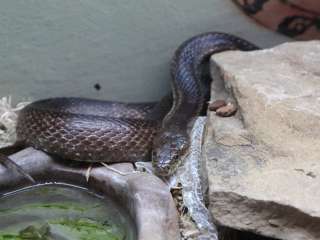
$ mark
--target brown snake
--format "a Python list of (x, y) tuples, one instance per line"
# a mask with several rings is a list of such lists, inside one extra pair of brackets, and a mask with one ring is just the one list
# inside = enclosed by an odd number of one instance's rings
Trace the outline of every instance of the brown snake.
[(141, 104), (111, 102), (78, 98), (56, 98), (37, 101), (25, 107), (19, 114), (17, 126), (17, 143), (33, 147), (66, 159), (91, 162), (128, 162), (145, 161), (149, 159), (151, 155), (156, 174), (163, 176), (171, 175), (176, 169), (182, 156), (186, 153), (190, 141), (187, 129), (201, 110), (204, 100), (204, 89), (210, 89), (201, 80), (203, 73), (203, 64), (208, 62), (209, 57), (213, 54), (218, 52), (237, 49), (247, 51), (258, 49), (256, 46), (247, 41), (229, 34), (212, 32), (198, 35), (186, 41), (176, 50), (171, 64), (172, 88), (172, 96), (166, 97), (158, 103), (139, 103)]

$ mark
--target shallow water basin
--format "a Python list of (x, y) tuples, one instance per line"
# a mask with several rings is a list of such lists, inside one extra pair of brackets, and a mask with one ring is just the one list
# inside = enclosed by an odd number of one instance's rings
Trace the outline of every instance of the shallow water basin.
[(112, 200), (106, 197), (95, 194), (87, 190), (87, 189), (66, 184), (43, 184), (8, 193), (0, 198), (0, 240), (41, 239), (69, 240), (78, 239), (85, 240), (89, 239), (102, 240), (132, 240), (136, 239), (135, 227), (133, 221), (127, 213)]

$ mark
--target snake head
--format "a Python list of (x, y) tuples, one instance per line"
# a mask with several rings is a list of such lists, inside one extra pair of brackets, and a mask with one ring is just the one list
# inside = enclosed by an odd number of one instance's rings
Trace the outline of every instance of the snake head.
[(175, 172), (186, 153), (189, 146), (189, 138), (186, 134), (182, 134), (175, 131), (165, 131), (160, 133), (156, 136), (153, 144), (152, 161), (153, 166), (155, 170), (156, 175), (161, 176), (170, 176)]

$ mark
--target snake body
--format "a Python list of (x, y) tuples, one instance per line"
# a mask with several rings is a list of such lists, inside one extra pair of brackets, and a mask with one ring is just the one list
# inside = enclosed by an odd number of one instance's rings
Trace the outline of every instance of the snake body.
[(152, 152), (153, 165), (158, 175), (170, 175), (175, 171), (181, 158), (188, 149), (190, 140), (187, 131), (188, 127), (199, 113), (203, 105), (204, 97), (203, 89), (208, 87), (201, 82), (203, 64), (208, 62), (209, 56), (218, 52), (237, 49), (247, 51), (258, 49), (254, 44), (235, 36), (225, 33), (211, 32), (195, 36), (185, 42), (176, 50), (171, 64), (172, 88), (172, 94), (157, 103), (127, 103), (111, 102), (78, 98), (55, 98), (37, 101), (25, 107), (19, 114), (17, 125), (17, 141), (27, 145), (67, 159), (92, 162), (131, 162), (149, 160)]
[(17, 139), (25, 144), (59, 156), (65, 159), (93, 162), (130, 162), (147, 160), (150, 150), (150, 144), (155, 133), (156, 122), (147, 119), (147, 115), (150, 110), (152, 104), (126, 104), (79, 98), (54, 98), (35, 102), (25, 107), (19, 115), (17, 126)]

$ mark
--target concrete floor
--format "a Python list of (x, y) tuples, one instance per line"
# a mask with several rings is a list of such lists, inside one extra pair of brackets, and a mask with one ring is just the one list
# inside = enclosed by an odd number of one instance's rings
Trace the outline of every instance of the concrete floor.
[[(76, 96), (115, 100), (136, 101), (157, 100), (169, 90), (169, 62), (174, 50), (181, 42), (198, 33), (210, 31), (220, 31), (232, 33), (245, 38), (263, 47), (273, 46), (289, 39), (258, 26), (240, 12), (230, 0), (177, 0), (173, 1), (145, 0), (136, 1), (126, 0), (119, 1), (115, 0), (34, 0), (30, 1), (18, 0), (2, 0), (0, 4), (0, 96), (12, 95), (15, 102), (27, 99), (32, 100), (57, 96)], [(100, 90), (94, 88), (95, 83), (100, 86)]]

